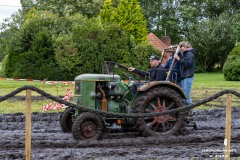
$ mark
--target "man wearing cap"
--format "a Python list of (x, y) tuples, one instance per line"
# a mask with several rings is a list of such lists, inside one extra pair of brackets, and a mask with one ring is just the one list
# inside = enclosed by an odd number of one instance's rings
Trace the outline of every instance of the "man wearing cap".
[[(134, 71), (140, 75), (144, 76), (142, 77), (150, 75), (150, 82), (153, 81), (160, 81), (165, 80), (166, 76), (166, 72), (164, 68), (159, 61), (159, 57), (156, 55), (152, 55), (149, 59), (151, 68), (150, 70), (146, 72), (147, 71), (142, 71), (142, 70), (131, 67), (127, 69), (132, 72), (133, 71)], [(134, 95), (137, 93), (137, 88), (142, 85), (144, 84), (142, 83), (137, 83), (137, 82), (133, 84), (131, 88), (133, 96)]]

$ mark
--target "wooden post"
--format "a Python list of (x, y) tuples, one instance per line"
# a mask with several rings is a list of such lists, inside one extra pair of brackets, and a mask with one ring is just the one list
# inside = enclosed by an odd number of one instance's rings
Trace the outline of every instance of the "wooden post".
[(29, 90), (26, 90), (26, 114), (25, 118), (26, 116), (25, 132), (26, 132), (25, 135), (25, 150), (26, 158), (24, 159), (29, 160), (31, 160), (31, 90), (27, 89)]
[(226, 114), (226, 121), (225, 136), (224, 144), (225, 146), (225, 160), (229, 160), (230, 158), (230, 148), (231, 132), (231, 115), (232, 99), (232, 94), (228, 93), (227, 95), (227, 99)]

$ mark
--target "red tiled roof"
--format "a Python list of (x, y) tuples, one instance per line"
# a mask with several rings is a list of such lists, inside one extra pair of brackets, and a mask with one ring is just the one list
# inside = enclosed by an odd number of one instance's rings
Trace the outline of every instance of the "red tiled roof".
[(162, 52), (163, 49), (168, 47), (167, 44), (166, 44), (152, 33), (149, 33), (147, 36), (148, 40), (154, 47), (158, 49)]

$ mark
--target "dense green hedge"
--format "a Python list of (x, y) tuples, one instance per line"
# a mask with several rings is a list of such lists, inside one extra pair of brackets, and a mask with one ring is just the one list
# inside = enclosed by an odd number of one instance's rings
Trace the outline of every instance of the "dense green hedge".
[(136, 45), (135, 37), (128, 34), (118, 24), (110, 23), (102, 25), (100, 20), (96, 17), (88, 18), (80, 14), (76, 14), (72, 16), (62, 17), (58, 17), (58, 16), (46, 11), (39, 11), (32, 9), (27, 15), (27, 17), (17, 34), (19, 39), (12, 41), (8, 43), (14, 45), (7, 50), (7, 55), (4, 60), (4, 73), (6, 77), (42, 79), (55, 80), (73, 80), (75, 76), (85, 73), (100, 73), (102, 69), (102, 65), (104, 61), (114, 61), (119, 63), (144, 69), (148, 68), (149, 65), (148, 58), (151, 54), (156, 52), (148, 43), (144, 41)]
[(226, 80), (233, 81), (240, 81), (240, 45), (239, 45), (233, 49), (230, 53), (224, 65), (223, 69), (224, 77)]

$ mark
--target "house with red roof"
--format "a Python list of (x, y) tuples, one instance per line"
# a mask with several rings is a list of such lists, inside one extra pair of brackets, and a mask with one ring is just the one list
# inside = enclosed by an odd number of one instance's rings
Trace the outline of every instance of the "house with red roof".
[(160, 39), (155, 35), (153, 33), (149, 33), (147, 36), (148, 42), (154, 46), (152, 47), (154, 47), (159, 50), (159, 54), (158, 56), (162, 57), (162, 64), (165, 65), (165, 64), (168, 59), (174, 52), (174, 50), (167, 49), (169, 48), (167, 47), (171, 46), (171, 40), (169, 36), (164, 36)]

